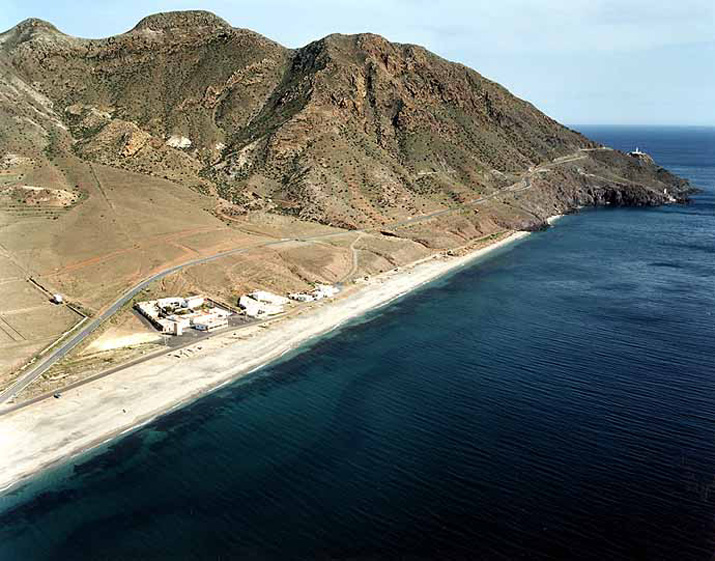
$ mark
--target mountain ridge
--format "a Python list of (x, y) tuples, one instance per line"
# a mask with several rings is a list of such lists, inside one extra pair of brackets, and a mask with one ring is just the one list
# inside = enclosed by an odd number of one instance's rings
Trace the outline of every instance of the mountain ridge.
[[(534, 166), (598, 144), (564, 126), (469, 67), (442, 58), (417, 45), (393, 43), (376, 34), (332, 34), (292, 50), (249, 30), (236, 28), (210, 12), (195, 10), (148, 15), (126, 33), (103, 39), (78, 39), (66, 35), (44, 20), (28, 19), (0, 35), (0, 65), (29, 100), (26, 118), (34, 123), (35, 113), (45, 113), (53, 132), (42, 129), (30, 144), (131, 171), (163, 177), (220, 198), (231, 213), (243, 214), (255, 210), (287, 213), (303, 219), (355, 228), (425, 212), (498, 189), (509, 178)], [(633, 163), (626, 158), (588, 162), (597, 167), (628, 167)], [(658, 179), (652, 203), (663, 203), (661, 183)], [(0, 141), (0, 147), (12, 152), (12, 132)], [(670, 177), (671, 191), (680, 182)]]

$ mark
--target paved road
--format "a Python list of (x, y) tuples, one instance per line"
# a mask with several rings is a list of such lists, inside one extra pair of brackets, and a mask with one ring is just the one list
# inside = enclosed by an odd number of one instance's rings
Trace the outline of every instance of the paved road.
[[(164, 355), (178, 352), (185, 348), (196, 345), (209, 338), (236, 330), (255, 326), (274, 319), (275, 316), (266, 319), (246, 321), (239, 325), (232, 325), (209, 333), (195, 332), (189, 340), (182, 337), (172, 339), (173, 345), (164, 347), (160, 349), (94, 374), (86, 378), (63, 387), (62, 392), (82, 386), (115, 373), (126, 368), (131, 367)], [(56, 392), (49, 392), (15, 404), (0, 407), (0, 417), (13, 411), (24, 408), (30, 405), (53, 397)]]
[[(185, 268), (210, 262), (226, 256), (243, 253), (253, 249), (283, 244), (294, 240), (290, 238), (282, 239), (229, 250), (210, 256), (195, 259), (159, 272), (145, 279), (121, 295), (112, 305), (48, 354), (40, 359), (37, 365), (31, 367), (12, 384), (0, 394), (0, 405), (14, 397), (66, 355), (142, 290), (152, 283)], [(384, 229), (392, 229), (421, 222), (462, 210), (466, 206), (480, 204), (503, 194), (520, 192), (531, 188), (531, 174), (553, 166), (585, 158), (585, 156), (574, 155), (561, 158), (553, 163), (541, 165), (529, 170), (519, 181), (501, 190), (465, 203), (457, 207), (450, 208), (396, 222), (382, 227)], [(342, 231), (302, 238), (300, 241), (310, 242), (343, 235), (366, 232), (375, 228), (367, 228), (347, 231)]]
[(226, 251), (211, 256), (195, 259), (159, 272), (147, 278), (127, 291), (107, 309), (74, 334), (65, 342), (61, 344), (40, 360), (38, 364), (32, 367), (10, 386), (0, 394), (0, 405), (16, 395), (44, 373), (54, 364), (65, 356), (82, 341), (113, 315), (136, 295), (154, 281), (159, 280), (184, 268), (213, 261), (229, 255), (245, 252), (258, 247), (263, 247), (285, 243), (279, 240)]

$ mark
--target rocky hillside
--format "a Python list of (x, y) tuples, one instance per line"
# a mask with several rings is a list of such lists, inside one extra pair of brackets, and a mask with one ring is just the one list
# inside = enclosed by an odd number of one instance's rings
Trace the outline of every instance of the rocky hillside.
[(520, 180), (531, 168), (578, 153), (579, 157), (543, 171), (528, 186), (533, 188), (506, 208), (493, 209), (490, 215), (468, 217), (478, 232), (485, 219), (519, 227), (541, 223), (547, 215), (585, 204), (658, 204), (687, 193), (688, 185), (652, 163), (613, 151), (596, 150), (596, 144), (558, 123), (473, 70), (445, 60), (418, 46), (391, 43), (375, 34), (332, 35), (293, 51), (253, 32), (235, 28), (208, 12), (178, 12), (148, 16), (125, 34), (95, 41), (67, 36), (45, 21), (29, 19), (0, 35), (0, 155), (30, 158), (40, 163), (68, 155), (166, 179), (218, 197), (220, 211), (229, 217), (264, 210), (347, 228), (375, 226), (438, 210), (493, 193)]

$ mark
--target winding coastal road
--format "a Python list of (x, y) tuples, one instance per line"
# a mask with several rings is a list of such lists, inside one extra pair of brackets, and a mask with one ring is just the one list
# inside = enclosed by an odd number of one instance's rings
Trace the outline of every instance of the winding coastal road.
[[(214, 261), (226, 256), (238, 254), (262, 247), (268, 247), (293, 242), (294, 238), (285, 238), (226, 251), (213, 255), (191, 260), (156, 273), (127, 290), (113, 303), (99, 315), (65, 341), (39, 360), (38, 364), (32, 366), (13, 383), (0, 394), (0, 406), (13, 398), (70, 352), (101, 325), (116, 313), (135, 296), (150, 284), (167, 276), (186, 268)], [(553, 166), (571, 162), (587, 157), (577, 152), (576, 154), (560, 158), (551, 163), (540, 165), (529, 169), (519, 181), (493, 193), (464, 203), (458, 206), (411, 218), (382, 226), (381, 229), (393, 229), (429, 220), (462, 210), (467, 207), (483, 203), (501, 195), (523, 191), (531, 188), (531, 175)], [(362, 234), (375, 229), (373, 228), (334, 232), (299, 239), (304, 242), (323, 240), (327, 238), (358, 233), (358, 237), (353, 244), (357, 241)]]

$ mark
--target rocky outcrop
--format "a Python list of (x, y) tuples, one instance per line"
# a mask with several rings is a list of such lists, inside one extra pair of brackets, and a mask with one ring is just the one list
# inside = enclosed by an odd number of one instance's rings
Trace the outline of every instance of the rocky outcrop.
[(628, 155), (643, 163), (648, 164), (656, 164), (652, 157), (648, 154), (639, 150), (637, 147), (636, 150), (629, 152)]
[(188, 10), (177, 12), (159, 13), (148, 16), (142, 19), (132, 30), (133, 32), (152, 31), (171, 31), (179, 29), (184, 29), (195, 33), (198, 30), (206, 29), (212, 31), (216, 29), (232, 29), (229, 23), (212, 13), (201, 10)]

